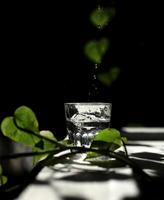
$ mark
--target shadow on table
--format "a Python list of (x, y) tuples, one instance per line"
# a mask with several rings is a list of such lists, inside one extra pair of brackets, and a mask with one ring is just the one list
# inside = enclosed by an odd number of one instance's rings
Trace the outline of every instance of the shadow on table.
[(83, 171), (76, 174), (65, 177), (62, 178), (62, 180), (70, 181), (70, 180), (72, 181), (83, 182), (87, 181), (85, 182), (100, 181), (98, 182), (103, 181), (107, 181), (112, 179), (123, 180), (127, 179), (131, 177), (131, 175), (129, 175), (113, 172), (115, 171), (111, 172), (102, 172), (98, 171), (90, 172), (86, 170)]
[(164, 177), (164, 163), (160, 163), (163, 161), (164, 161), (164, 155), (159, 153), (147, 152), (141, 152), (139, 153), (133, 153), (130, 155), (132, 160), (136, 163), (143, 169), (146, 171), (150, 172), (152, 176), (151, 181), (144, 182), (144, 181), (137, 180), (138, 186), (140, 188), (141, 194), (142, 194), (140, 199), (156, 199), (161, 200), (159, 199), (164, 199), (163, 195)]
[[(164, 163), (160, 163), (164, 160), (164, 155), (159, 153), (147, 152), (142, 152), (138, 153), (132, 153), (130, 156), (132, 160), (136, 163), (144, 170), (149, 172), (153, 175), (150, 181), (138, 178), (137, 175), (133, 176), (132, 174), (126, 174), (120, 173), (116, 171), (111, 171), (111, 169), (110, 169), (106, 171), (92, 171), (84, 170), (75, 174), (68, 176), (62, 178), (62, 180), (71, 181), (69, 180), (81, 182), (88, 181), (107, 181), (112, 179), (117, 180), (125, 180), (131, 178), (135, 178), (136, 182), (141, 193), (141, 195), (139, 198), (133, 197), (135, 198), (130, 198), (131, 199), (135, 200), (136, 199), (145, 199), (143, 200), (150, 199), (163, 199), (164, 173)], [(123, 198), (125, 199), (123, 200), (128, 200), (129, 198)]]
[(136, 153), (130, 154), (133, 156), (139, 158), (150, 159), (156, 161), (164, 161), (164, 155), (159, 153), (154, 153), (146, 152), (142, 152), (140, 153)]
[[(48, 182), (52, 180), (55, 181), (62, 180), (67, 181), (82, 182), (84, 183), (85, 181), (90, 182), (100, 182), (114, 180), (119, 180), (117, 181), (126, 180), (133, 178), (135, 178), (138, 187), (141, 193), (142, 194), (138, 197), (126, 197), (121, 200), (140, 200), (145, 199), (143, 200), (150, 199), (148, 200), (155, 199), (159, 199), (157, 200), (163, 199), (163, 192), (164, 178), (162, 177), (155, 177), (150, 181), (138, 179), (136, 176), (133, 177), (132, 174), (123, 173), (116, 169), (111, 169), (102, 171), (98, 170), (94, 170), (94, 171), (83, 169), (80, 171), (78, 167), (74, 167), (75, 171), (75, 173), (70, 175), (67, 173), (67, 175), (63, 177), (59, 178), (53, 178), (52, 176), (51, 180), (45, 181), (44, 182), (40, 181), (36, 181), (35, 184), (49, 184)], [(132, 159), (138, 164), (143, 166), (143, 169), (151, 169), (155, 170), (156, 169), (160, 170), (164, 169), (164, 165), (150, 160), (143, 160), (141, 159), (147, 158), (152, 159), (157, 161), (161, 161), (162, 159), (162, 155), (153, 153), (144, 152), (142, 153), (138, 153), (132, 154), (133, 158)], [(63, 195), (62, 200), (85, 200), (85, 198), (81, 197), (76, 197), (64, 196)], [(63, 169), (68, 167), (66, 164), (64, 168), (64, 166), (60, 169), (57, 170), (53, 168), (50, 168), (56, 172), (61, 172), (61, 173), (69, 172), (69, 169)], [(57, 194), (57, 188), (53, 187), (53, 188)], [(125, 169), (125, 166), (123, 169), (123, 167), (117, 169), (121, 169), (119, 170)], [(118, 190), (119, 192), (119, 187)]]
[(149, 132), (151, 133), (145, 132), (134, 132), (136, 131), (131, 132), (121, 131), (121, 135), (127, 137), (130, 142), (130, 140), (133, 141), (140, 140), (140, 141), (144, 140), (142, 141), (146, 140), (147, 141), (151, 140), (155, 141), (164, 140), (164, 132)]
[(164, 155), (159, 153), (143, 152), (139, 152), (141, 153), (133, 153), (130, 155), (132, 160), (134, 161), (143, 169), (151, 171), (153, 174), (151, 175), (155, 175), (157, 177), (163, 177), (164, 179), (164, 163), (161, 163), (161, 161), (164, 161)]

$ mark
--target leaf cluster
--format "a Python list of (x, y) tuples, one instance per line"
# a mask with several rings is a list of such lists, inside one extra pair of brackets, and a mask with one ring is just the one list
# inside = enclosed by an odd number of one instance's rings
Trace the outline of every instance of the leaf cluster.
[[(87, 154), (87, 159), (99, 156), (99, 150), (107, 151), (114, 151), (124, 144), (122, 142), (123, 139), (120, 134), (118, 130), (111, 128), (104, 129), (98, 132), (93, 140), (92, 144), (90, 148), (77, 148), (66, 139), (62, 140), (63, 141), (58, 141), (52, 132), (48, 130), (39, 130), (39, 123), (35, 114), (33, 110), (26, 106), (21, 106), (17, 108), (12, 116), (5, 117), (2, 121), (1, 126), (1, 130), (4, 135), (14, 141), (31, 147), (33, 153), (27, 155), (33, 156), (33, 164), (36, 165), (40, 161), (46, 159), (50, 153), (58, 153), (71, 148), (80, 152), (85, 151)], [(6, 178), (2, 174), (2, 168), (0, 167), (1, 184), (7, 182)], [(12, 155), (6, 158), (13, 158)]]

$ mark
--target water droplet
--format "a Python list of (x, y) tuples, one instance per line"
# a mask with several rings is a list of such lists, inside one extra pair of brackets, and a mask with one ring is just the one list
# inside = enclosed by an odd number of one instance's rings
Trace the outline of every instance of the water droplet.
[(96, 27), (100, 30), (103, 28), (101, 27), (103, 26), (99, 25)]
[(89, 100), (88, 98), (89, 102), (91, 100), (96, 100), (99, 94), (99, 90), (97, 76), (97, 71), (99, 67), (99, 64), (95, 63), (93, 67), (93, 70), (91, 74), (91, 84), (88, 92), (88, 96)]
[(100, 11), (101, 10), (101, 6), (99, 4), (97, 9)]
[(98, 69), (98, 64), (95, 64), (95, 69)]

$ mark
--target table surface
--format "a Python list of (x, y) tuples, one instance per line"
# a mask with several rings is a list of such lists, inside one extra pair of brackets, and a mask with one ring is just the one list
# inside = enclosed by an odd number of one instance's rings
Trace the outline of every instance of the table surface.
[(153, 179), (145, 182), (137, 178), (138, 175), (134, 176), (131, 168), (127, 166), (107, 169), (102, 167), (94, 166), (89, 165), (83, 162), (78, 161), (73, 163), (60, 163), (50, 167), (44, 167), (37, 176), (35, 182), (28, 185), (16, 200), (27, 200), (31, 199), (38, 200), (103, 200), (142, 199), (160, 199), (160, 192), (162, 195), (162, 184), (164, 184), (164, 128), (130, 128), (124, 127), (122, 130), (122, 135), (127, 136), (128, 140), (127, 148), (129, 157)]

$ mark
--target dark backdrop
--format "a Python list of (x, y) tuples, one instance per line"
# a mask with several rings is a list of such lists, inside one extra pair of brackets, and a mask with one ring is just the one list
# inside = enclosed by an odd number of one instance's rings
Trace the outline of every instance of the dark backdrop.
[[(16, 2), (8, 3), (3, 6), (3, 12), (1, 22), (1, 69), (0, 86), (1, 90), (0, 105), (0, 119), (7, 115), (11, 114), (17, 106), (24, 105), (30, 106), (36, 113), (40, 122), (41, 129), (50, 129), (55, 131), (63, 136), (65, 134), (64, 113), (64, 102), (71, 101), (88, 101), (88, 89), (91, 83), (90, 79), (93, 66), (86, 58), (83, 53), (83, 47), (85, 42), (96, 37), (96, 33), (89, 21), (88, 16), (92, 9), (96, 7), (98, 1), (67, 1), (61, 0), (54, 3), (42, 3)], [(102, 69), (114, 64), (120, 67), (121, 71), (119, 78), (113, 83), (112, 87), (108, 88), (100, 84), (100, 91), (99, 96), (93, 101), (100, 101), (112, 102), (113, 106), (112, 115), (112, 127), (119, 127), (131, 124), (141, 124), (145, 126), (163, 126), (164, 122), (162, 117), (164, 110), (162, 90), (163, 92), (163, 76), (161, 64), (155, 55), (156, 51), (160, 51), (155, 47), (158, 34), (152, 35), (152, 26), (148, 26), (151, 18), (154, 25), (156, 14), (152, 14), (143, 0), (137, 0), (109, 1), (99, 1), (103, 5), (107, 6), (112, 4), (116, 9), (116, 16), (111, 23), (109, 27), (104, 30), (103, 34), (109, 37), (111, 41), (110, 49), (105, 58)], [(146, 47), (145, 40), (150, 35), (154, 36), (149, 40), (150, 48)]]

